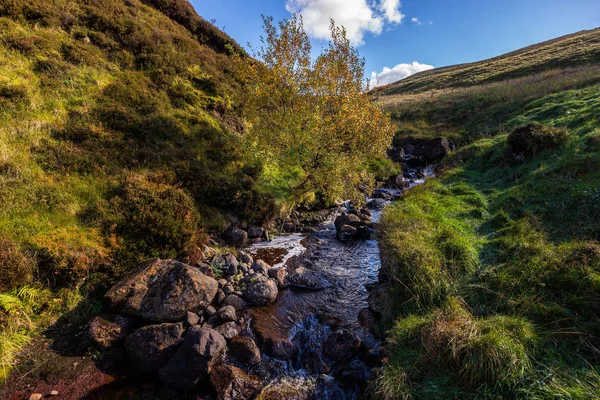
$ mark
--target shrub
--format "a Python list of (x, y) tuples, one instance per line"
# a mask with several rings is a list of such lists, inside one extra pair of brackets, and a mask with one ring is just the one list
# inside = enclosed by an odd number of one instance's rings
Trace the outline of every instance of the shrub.
[(8, 110), (17, 108), (26, 107), (30, 105), (30, 99), (28, 91), (26, 87), (22, 85), (7, 84), (0, 82), (0, 110)]
[(23, 251), (12, 241), (4, 237), (0, 237), (0, 292), (8, 291), (16, 287), (27, 284), (32, 280), (36, 266), (34, 258)]
[(114, 196), (104, 205), (101, 216), (101, 221), (107, 235), (116, 235), (118, 243), (117, 256), (124, 264), (123, 268), (129, 268), (137, 265), (141, 260), (158, 257), (165, 258), (175, 258), (184, 254), (186, 246), (191, 243), (199, 229), (199, 216), (196, 210), (193, 200), (184, 190), (168, 184), (159, 182), (160, 177), (144, 175), (134, 175), (125, 179), (114, 192)]
[(529, 158), (535, 156), (544, 151), (557, 148), (565, 144), (571, 135), (569, 131), (563, 128), (559, 128), (536, 124), (532, 124), (517, 128), (508, 135), (508, 144), (511, 151), (516, 157)]

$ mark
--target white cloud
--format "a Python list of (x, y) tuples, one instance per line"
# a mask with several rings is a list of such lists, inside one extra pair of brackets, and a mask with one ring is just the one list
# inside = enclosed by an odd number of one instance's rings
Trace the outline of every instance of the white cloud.
[(378, 8), (383, 14), (386, 20), (391, 23), (401, 23), (403, 18), (406, 16), (400, 12), (401, 4), (401, 0), (382, 0)]
[(338, 26), (344, 26), (348, 37), (353, 45), (364, 45), (364, 34), (369, 33), (380, 35), (386, 23), (393, 24), (401, 23), (404, 16), (400, 13), (401, 0), (286, 0), (286, 8), (288, 12), (297, 14), (302, 16), (306, 32), (313, 38), (326, 40), (330, 38), (330, 19), (333, 19)]
[(414, 17), (412, 19), (411, 17), (411, 22), (418, 25), (422, 25), (422, 22), (418, 19), (420, 18)]
[(416, 61), (410, 64), (404, 63), (396, 65), (392, 68), (384, 67), (380, 73), (373, 72), (371, 73), (370, 86), (372, 88), (389, 84), (398, 81), (416, 73), (434, 68), (432, 65), (422, 64)]

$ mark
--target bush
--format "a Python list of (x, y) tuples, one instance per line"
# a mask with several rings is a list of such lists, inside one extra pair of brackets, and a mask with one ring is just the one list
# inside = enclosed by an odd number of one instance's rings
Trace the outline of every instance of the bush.
[(557, 148), (565, 144), (571, 135), (569, 131), (563, 128), (559, 128), (536, 124), (532, 124), (517, 128), (508, 135), (508, 144), (511, 151), (515, 156), (523, 158), (529, 158), (535, 156), (544, 151)]
[(124, 263), (123, 268), (135, 267), (141, 260), (158, 257), (163, 258), (175, 258), (184, 254), (186, 248), (194, 239), (199, 229), (199, 218), (193, 199), (183, 190), (174, 186), (159, 182), (160, 176), (136, 175), (125, 179), (116, 190), (113, 197), (104, 205), (101, 222), (107, 234), (116, 237), (117, 243), (117, 258)]
[(29, 283), (33, 277), (36, 265), (35, 260), (31, 256), (24, 252), (12, 241), (4, 237), (0, 237), (0, 292), (4, 292)]

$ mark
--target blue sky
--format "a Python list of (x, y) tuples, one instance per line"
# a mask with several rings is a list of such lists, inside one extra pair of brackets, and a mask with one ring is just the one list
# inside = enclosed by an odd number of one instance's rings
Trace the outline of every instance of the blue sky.
[(329, 17), (346, 26), (354, 43), (366, 60), (366, 74), (377, 73), (380, 83), (387, 83), (423, 69), (480, 60), (498, 55), (538, 42), (585, 29), (600, 27), (600, 0), (366, 0), (190, 0), (198, 13), (208, 20), (216, 19), (216, 24), (242, 45), (249, 42), (257, 45), (262, 31), (261, 14), (272, 16), (277, 20), (290, 17), (290, 11), (296, 11), (304, 16), (306, 30), (314, 40), (314, 45), (318, 48), (323, 42), (320, 38), (325, 36)]

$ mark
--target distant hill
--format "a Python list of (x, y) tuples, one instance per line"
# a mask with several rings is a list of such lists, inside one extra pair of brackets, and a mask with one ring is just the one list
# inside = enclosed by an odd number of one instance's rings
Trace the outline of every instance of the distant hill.
[(386, 95), (418, 93), (434, 89), (442, 89), (455, 87), (465, 87), (516, 78), (549, 70), (573, 67), (581, 67), (600, 63), (600, 29), (594, 29), (568, 35), (523, 48), (494, 58), (478, 62), (438, 68), (418, 73), (403, 80), (375, 89), (373, 92), (379, 95)]

